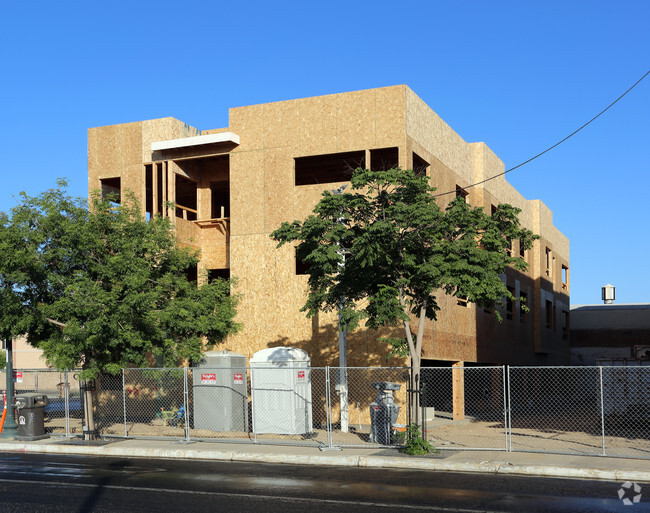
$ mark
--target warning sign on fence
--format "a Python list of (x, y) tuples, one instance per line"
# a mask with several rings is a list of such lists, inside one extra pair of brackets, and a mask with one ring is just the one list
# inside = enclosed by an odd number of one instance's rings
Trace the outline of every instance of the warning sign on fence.
[(216, 384), (216, 373), (202, 373), (201, 376), (201, 384)]
[(233, 376), (233, 383), (236, 384), (242, 384), (244, 383), (243, 378), (243, 374), (241, 373), (234, 373)]
[(300, 382), (306, 382), (306, 373), (304, 370), (300, 370), (298, 371), (297, 372), (297, 381)]
[(14, 371), (14, 382), (17, 383), (22, 383), (23, 381), (23, 372), (21, 371)]

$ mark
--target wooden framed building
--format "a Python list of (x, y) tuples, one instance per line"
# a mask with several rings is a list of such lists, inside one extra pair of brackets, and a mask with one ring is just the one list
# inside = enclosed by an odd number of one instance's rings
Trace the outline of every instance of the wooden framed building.
[[(238, 278), (234, 291), (242, 296), (238, 316), (245, 328), (224, 343), (224, 348), (250, 356), (260, 349), (282, 345), (300, 347), (309, 353), (314, 366), (338, 364), (337, 324), (334, 315), (309, 320), (300, 310), (305, 301), (307, 278), (291, 247), (278, 248), (268, 235), (283, 222), (307, 217), (325, 189), (334, 189), (346, 182), (355, 167), (412, 168), (424, 172), (439, 191), (455, 191), (475, 206), (482, 206), (489, 212), (493, 205), (506, 202), (521, 208), (521, 223), (541, 236), (532, 250), (521, 253), (530, 265), (527, 272), (508, 271), (503, 278), (516, 296), (525, 297), (531, 312), (524, 312), (518, 303), (507, 304), (500, 324), (493, 313), (441, 293), (439, 319), (427, 326), (423, 364), (563, 364), (569, 361), (568, 319), (569, 305), (569, 241), (553, 224), (552, 213), (540, 200), (526, 200), (502, 176), (466, 190), (469, 185), (501, 173), (505, 166), (484, 143), (467, 143), (407, 86), (396, 86), (229, 109), (229, 127), (201, 131), (171, 117), (89, 129), (88, 140), (89, 191), (120, 192), (131, 190), (141, 203), (144, 216), (164, 215), (171, 218), (180, 242), (199, 249), (201, 256), (197, 276)], [(387, 365), (386, 348), (377, 342), (377, 333), (362, 329), (348, 335), (349, 366)], [(520, 252), (515, 241), (512, 251)]]

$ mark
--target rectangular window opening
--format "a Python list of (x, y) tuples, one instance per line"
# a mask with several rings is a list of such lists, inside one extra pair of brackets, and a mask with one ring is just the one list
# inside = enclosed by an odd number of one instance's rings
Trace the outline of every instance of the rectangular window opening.
[[(207, 269), (207, 279), (208, 283), (211, 283), (218, 279), (226, 281), (230, 280), (230, 268), (221, 268), (219, 269)], [(227, 294), (229, 297), (230, 293), (230, 289), (229, 287)]]
[(430, 164), (414, 152), (412, 153), (413, 160), (413, 170), (416, 176), (429, 176), (429, 168)]
[(197, 220), (197, 183), (176, 173), (175, 180), (176, 187), (175, 204), (176, 217), (191, 221)]
[(568, 289), (569, 285), (569, 269), (566, 265), (562, 265), (562, 288), (564, 289)]
[(196, 284), (198, 280), (198, 269), (197, 264), (193, 264), (186, 268), (185, 273), (186, 277), (189, 282), (193, 282)]
[(147, 221), (154, 215), (153, 202), (154, 195), (153, 192), (153, 167), (150, 163), (145, 166), (145, 209)]
[[(513, 319), (514, 309), (514, 302), (511, 298), (507, 298), (506, 301), (506, 318), (507, 320), (511, 320)], [(508, 292), (514, 296), (515, 290), (515, 289), (509, 286), (507, 288)]]
[(522, 292), (520, 292), (520, 304), (519, 319), (521, 323), (526, 323), (527, 321), (527, 316), (528, 312), (527, 312), (521, 307), (525, 305), (530, 311), (530, 306), (528, 302), (528, 297), (526, 293)]
[(570, 315), (568, 311), (564, 310), (562, 310), (563, 323), (562, 330), (562, 339), (564, 340), (568, 340), (569, 338), (570, 325), (569, 323)]
[(101, 186), (101, 197), (103, 201), (107, 201), (111, 203), (116, 205), (121, 204), (121, 177), (114, 177), (112, 178), (106, 178), (100, 180)]
[(230, 218), (230, 203), (229, 182), (227, 181), (210, 182), (211, 198), (211, 219)]
[(300, 259), (297, 254), (297, 250), (296, 249), (295, 264), (295, 269), (296, 275), (304, 275), (308, 274), (309, 266), (310, 268), (309, 264)]
[(389, 147), (391, 148), (371, 149), (370, 151), (371, 169), (375, 171), (385, 171), (399, 167), (399, 153), (397, 147)]
[(457, 184), (456, 185), (456, 194), (455, 194), (458, 199), (458, 197), (462, 198), (466, 203), (469, 195), (469, 192), (468, 192), (463, 188)]
[(550, 277), (552, 274), (552, 252), (550, 248), (546, 247), (545, 253), (546, 271), (546, 275)]
[(295, 186), (343, 182), (350, 181), (353, 172), (357, 167), (365, 168), (365, 151), (356, 151), (352, 152), (339, 153), (295, 158)]
[(549, 329), (553, 327), (553, 303), (550, 301), (546, 300), (545, 305), (546, 306), (545, 311), (546, 328), (550, 328)]

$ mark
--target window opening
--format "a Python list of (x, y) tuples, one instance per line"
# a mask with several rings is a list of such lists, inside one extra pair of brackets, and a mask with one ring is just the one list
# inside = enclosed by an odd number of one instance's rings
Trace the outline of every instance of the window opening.
[[(507, 298), (506, 301), (506, 318), (507, 320), (511, 320), (513, 319), (514, 307), (514, 302), (511, 298)], [(508, 292), (514, 296), (515, 290), (515, 289), (509, 286), (507, 288)]]
[(413, 170), (416, 176), (428, 176), (429, 172), (429, 163), (422, 158), (414, 152), (412, 153), (413, 160)]
[(175, 175), (176, 192), (175, 199), (176, 213), (176, 217), (192, 221), (197, 220), (197, 183), (178, 174)]
[(349, 181), (354, 170), (359, 167), (365, 167), (365, 151), (357, 151), (353, 152), (339, 153), (295, 158), (295, 186), (342, 182)]
[(207, 269), (208, 276), (207, 277), (209, 283), (217, 279), (228, 280), (230, 279), (230, 268), (226, 268), (222, 269)]
[(399, 154), (397, 146), (388, 148), (374, 149), (370, 150), (370, 163), (372, 170), (379, 171), (385, 171), (399, 167)]
[(198, 269), (197, 264), (193, 264), (186, 268), (185, 273), (186, 277), (189, 282), (193, 282), (195, 283), (195, 285), (198, 280)]
[(230, 217), (230, 205), (229, 182), (227, 181), (210, 182), (211, 198), (211, 218), (214, 219)]
[(112, 178), (106, 178), (100, 180), (101, 186), (101, 197), (103, 201), (108, 201), (113, 204), (121, 204), (121, 177), (114, 177)]
[(153, 167), (150, 163), (145, 166), (145, 210), (147, 221), (155, 214), (153, 202)]
[(552, 253), (550, 248), (546, 247), (545, 253), (546, 259), (546, 275), (550, 277), (552, 273), (552, 259), (551, 255)]
[(460, 197), (461, 198), (466, 202), (469, 195), (469, 192), (468, 192), (460, 186), (456, 184), (456, 197)]
[(569, 281), (569, 269), (566, 265), (562, 265), (562, 288), (564, 289), (568, 289)]
[(519, 319), (521, 323), (526, 323), (527, 319), (527, 312), (522, 308), (524, 305), (530, 309), (530, 305), (528, 303), (528, 297), (526, 293), (522, 292), (520, 292), (520, 304)]
[(545, 304), (546, 304), (545, 312), (546, 322), (546, 328), (552, 328), (553, 322), (553, 305), (551, 301), (546, 300)]
[[(212, 283), (214, 280), (219, 279), (226, 281), (230, 279), (230, 268), (225, 268), (221, 269), (207, 269), (207, 277), (208, 283)], [(230, 286), (228, 289), (227, 295), (230, 295)]]
[(570, 315), (568, 311), (564, 310), (562, 310), (563, 321), (562, 332), (562, 339), (564, 340), (568, 340), (569, 338), (569, 331), (570, 327), (569, 320), (570, 319), (569, 315)]
[(297, 254), (297, 248), (296, 250), (295, 263), (296, 275), (304, 275), (308, 274), (308, 272), (310, 265), (299, 258)]

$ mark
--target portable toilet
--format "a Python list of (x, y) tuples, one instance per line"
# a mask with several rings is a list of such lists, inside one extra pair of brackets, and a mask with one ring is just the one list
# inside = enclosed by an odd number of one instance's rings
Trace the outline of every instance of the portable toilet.
[(312, 432), (312, 412), (310, 359), (306, 351), (290, 347), (277, 347), (262, 350), (254, 354), (250, 360), (251, 376), (252, 410), (253, 432), (259, 434), (267, 433), (280, 434), (306, 434)]
[(248, 432), (248, 400), (246, 356), (229, 351), (214, 351), (206, 353), (200, 363), (192, 368), (194, 419), (194, 428), (223, 432), (234, 431), (241, 431)]

